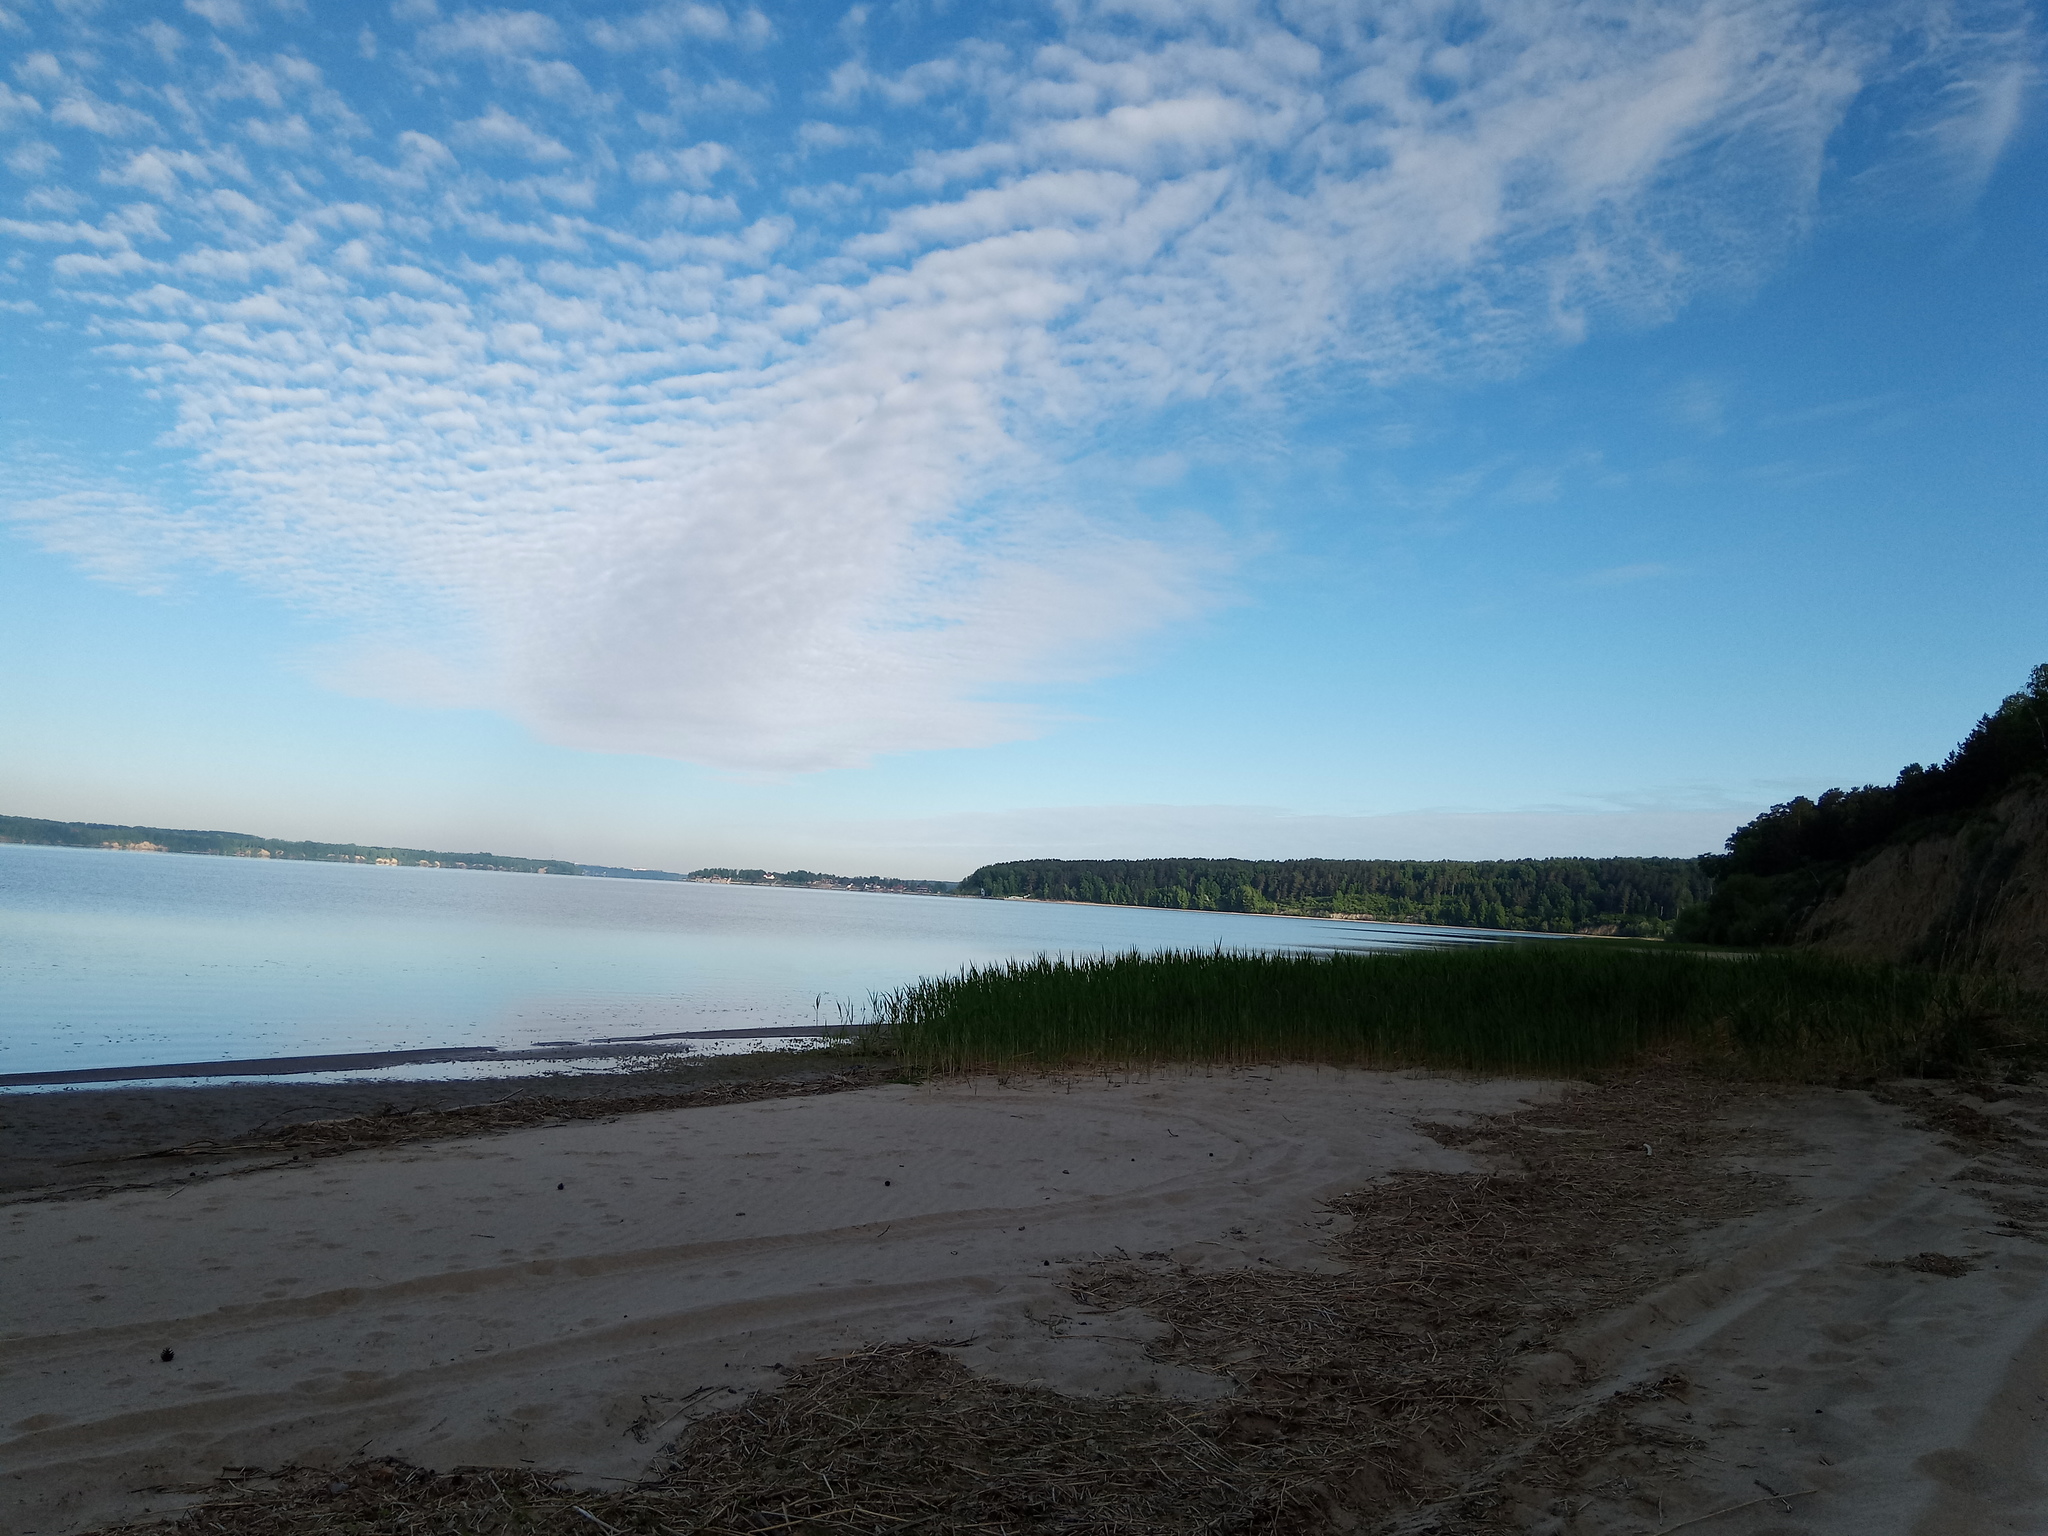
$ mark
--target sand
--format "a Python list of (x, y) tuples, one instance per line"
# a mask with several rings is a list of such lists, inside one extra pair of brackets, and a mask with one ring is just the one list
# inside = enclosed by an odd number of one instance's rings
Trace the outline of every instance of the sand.
[(843, 1069), (844, 1061), (806, 1054), (754, 1053), (667, 1059), (639, 1070), (622, 1072), (553, 1071), (532, 1076), (443, 1080), (366, 1080), (314, 1084), (281, 1079), (198, 1086), (151, 1084), (64, 1088), (56, 1091), (0, 1094), (0, 1198), (50, 1186), (158, 1177), (162, 1168), (124, 1166), (119, 1159), (199, 1141), (224, 1141), (303, 1122), (448, 1109), (534, 1095), (603, 1100), (781, 1076), (804, 1078)]
[[(1755, 1161), (1788, 1181), (1791, 1203), (1718, 1228), (1692, 1243), (1693, 1273), (1579, 1332), (1568, 1348), (1598, 1374), (1597, 1392), (1612, 1393), (1675, 1371), (1690, 1385), (1677, 1397), (1631, 1413), (1636, 1426), (1704, 1440), (1703, 1453), (1677, 1457), (1678, 1472), (1640, 1488), (1664, 1510), (1667, 1527), (1709, 1512), (1749, 1506), (1698, 1527), (1715, 1533), (1952, 1536), (2048, 1531), (2048, 1249), (2033, 1224), (2000, 1218), (1968, 1178), (2038, 1178), (2039, 1139), (2029, 1135), (2015, 1150), (2031, 1155), (2018, 1165), (1940, 1140), (1864, 1092), (1792, 1093), (1757, 1120), (1793, 1148)], [(1612, 1516), (1550, 1528), (1620, 1533), (1643, 1528)], [(1960, 1276), (1910, 1267), (1930, 1259), (1970, 1266)], [(1619, 1449), (1604, 1472), (1627, 1481), (1632, 1453)], [(1597, 1467), (1579, 1478), (1588, 1493), (1603, 1486)], [(2016, 1108), (2038, 1112), (2045, 1096), (2032, 1093)], [(1948, 1087), (1923, 1090), (1948, 1103)]]
[[(1483, 1163), (1416, 1128), (1555, 1097), (1558, 1085), (1291, 1068), (1072, 1083), (895, 1085), (819, 1097), (671, 1111), (377, 1151), (80, 1200), (17, 1199), (0, 1217), (0, 1531), (47, 1536), (180, 1507), (159, 1489), (240, 1465), (331, 1464), (382, 1454), (437, 1468), (469, 1463), (565, 1468), (594, 1485), (637, 1478), (682, 1422), (781, 1382), (777, 1366), (882, 1340), (938, 1340), (973, 1371), (1070, 1392), (1214, 1398), (1236, 1390), (1229, 1377), (1153, 1359), (1161, 1328), (1136, 1311), (1088, 1316), (1059, 1285), (1063, 1265), (1111, 1253), (1165, 1254), (1190, 1265), (1329, 1265), (1327, 1199), (1398, 1168), (1477, 1172)], [(1715, 1533), (2048, 1531), (2048, 1268), (2041, 1245), (1958, 1178), (1973, 1161), (1869, 1094), (1802, 1091), (1751, 1110), (1788, 1147), (1758, 1160), (1794, 1197), (1697, 1239), (1685, 1277), (1568, 1340), (1587, 1402), (1678, 1372), (1691, 1386), (1631, 1411), (1703, 1447), (1648, 1460), (1624, 1443), (1529, 1530), (1640, 1532), (1712, 1515)], [(1956, 1277), (1895, 1265), (1929, 1251), (1975, 1265)]]

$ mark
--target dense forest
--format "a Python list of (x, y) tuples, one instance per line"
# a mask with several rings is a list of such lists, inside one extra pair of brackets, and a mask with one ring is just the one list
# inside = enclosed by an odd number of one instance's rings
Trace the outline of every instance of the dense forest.
[(692, 871), (688, 879), (702, 882), (934, 895), (953, 893), (958, 887), (958, 882), (875, 876), (853, 877), (828, 874), (801, 869), (777, 872), (763, 870), (711, 867)]
[(1710, 879), (1691, 858), (1554, 859), (1476, 862), (1306, 859), (1282, 861), (1189, 858), (1148, 860), (1034, 860), (985, 865), (962, 881), (962, 894), (1206, 910), (1368, 918), (1482, 928), (1555, 933), (1596, 932), (1645, 937), (1664, 936), (1681, 910), (1707, 897)]
[(52, 821), (33, 818), (0, 816), (0, 842), (9, 843), (315, 861), (576, 875), (579, 866), (565, 861), (527, 859), (484, 852), (456, 853), (429, 850), (272, 839), (243, 833)]
[(1803, 796), (1771, 808), (1730, 835), (1724, 854), (1706, 856), (1699, 863), (1717, 883), (1710, 901), (1682, 915), (1679, 936), (1719, 943), (1753, 944), (1789, 941), (1810, 912), (1842, 886), (1850, 867), (1882, 846), (1951, 830), (2025, 780), (2048, 774), (2048, 664), (2033, 668), (2026, 686), (1980, 720), (1965, 739), (1937, 766), (1907, 765), (1892, 784), (1828, 790), (1814, 800)]

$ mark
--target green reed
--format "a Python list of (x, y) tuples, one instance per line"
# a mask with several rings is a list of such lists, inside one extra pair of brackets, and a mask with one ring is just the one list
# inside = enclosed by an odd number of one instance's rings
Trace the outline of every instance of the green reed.
[(1011, 962), (920, 981), (874, 999), (872, 1027), (907, 1066), (937, 1071), (1291, 1061), (1558, 1074), (1602, 1068), (1672, 1049), (1773, 1075), (1949, 1070), (1990, 1052), (2019, 1050), (2012, 998), (1980, 979), (1867, 964), (1811, 953), (1717, 954), (1577, 941), (1512, 942), (1390, 953), (1258, 954), (1218, 951)]

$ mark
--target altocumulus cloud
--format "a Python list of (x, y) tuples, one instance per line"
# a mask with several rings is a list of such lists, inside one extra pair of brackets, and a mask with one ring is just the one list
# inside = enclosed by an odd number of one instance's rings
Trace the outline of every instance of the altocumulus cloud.
[(1229, 590), (1227, 540), (1106, 512), (1064, 466), (1105, 449), (1100, 426), (1252, 401), (1280, 414), (1328, 383), (1505, 369), (1611, 315), (1654, 321), (1702, 287), (1754, 280), (1826, 205), (1831, 139), (1859, 99), (1893, 130), (1869, 165), (1938, 159), (1950, 183), (1983, 175), (2012, 126), (2035, 46), (2021, 5), (1908, 1), (1390, 5), (1064, 0), (894, 34), (855, 17), (827, 37), (813, 10), (714, 6), (465, 8), (408, 0), (333, 39), (289, 6), (187, 3), (9, 12), (4, 158), (22, 180), (4, 296), (88, 337), (100, 364), (169, 400), (198, 492), (171, 507), (72, 467), (17, 486), (8, 515), (98, 573), (147, 587), (183, 561), (205, 561), (360, 626), (348, 686), (496, 707), (557, 742), (775, 772), (855, 764), (883, 752), (987, 743), (1039, 729), (1032, 691), (1105, 668)]

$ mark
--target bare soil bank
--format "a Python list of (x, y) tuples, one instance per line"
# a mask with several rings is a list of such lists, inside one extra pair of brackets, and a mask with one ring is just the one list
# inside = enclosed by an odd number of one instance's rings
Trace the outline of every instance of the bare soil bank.
[(1801, 939), (1827, 949), (1863, 958), (1979, 969), (2007, 976), (2024, 986), (2048, 992), (2048, 786), (2030, 781), (1954, 831), (1882, 849), (1849, 873), (1844, 888), (1821, 904), (1803, 926)]

